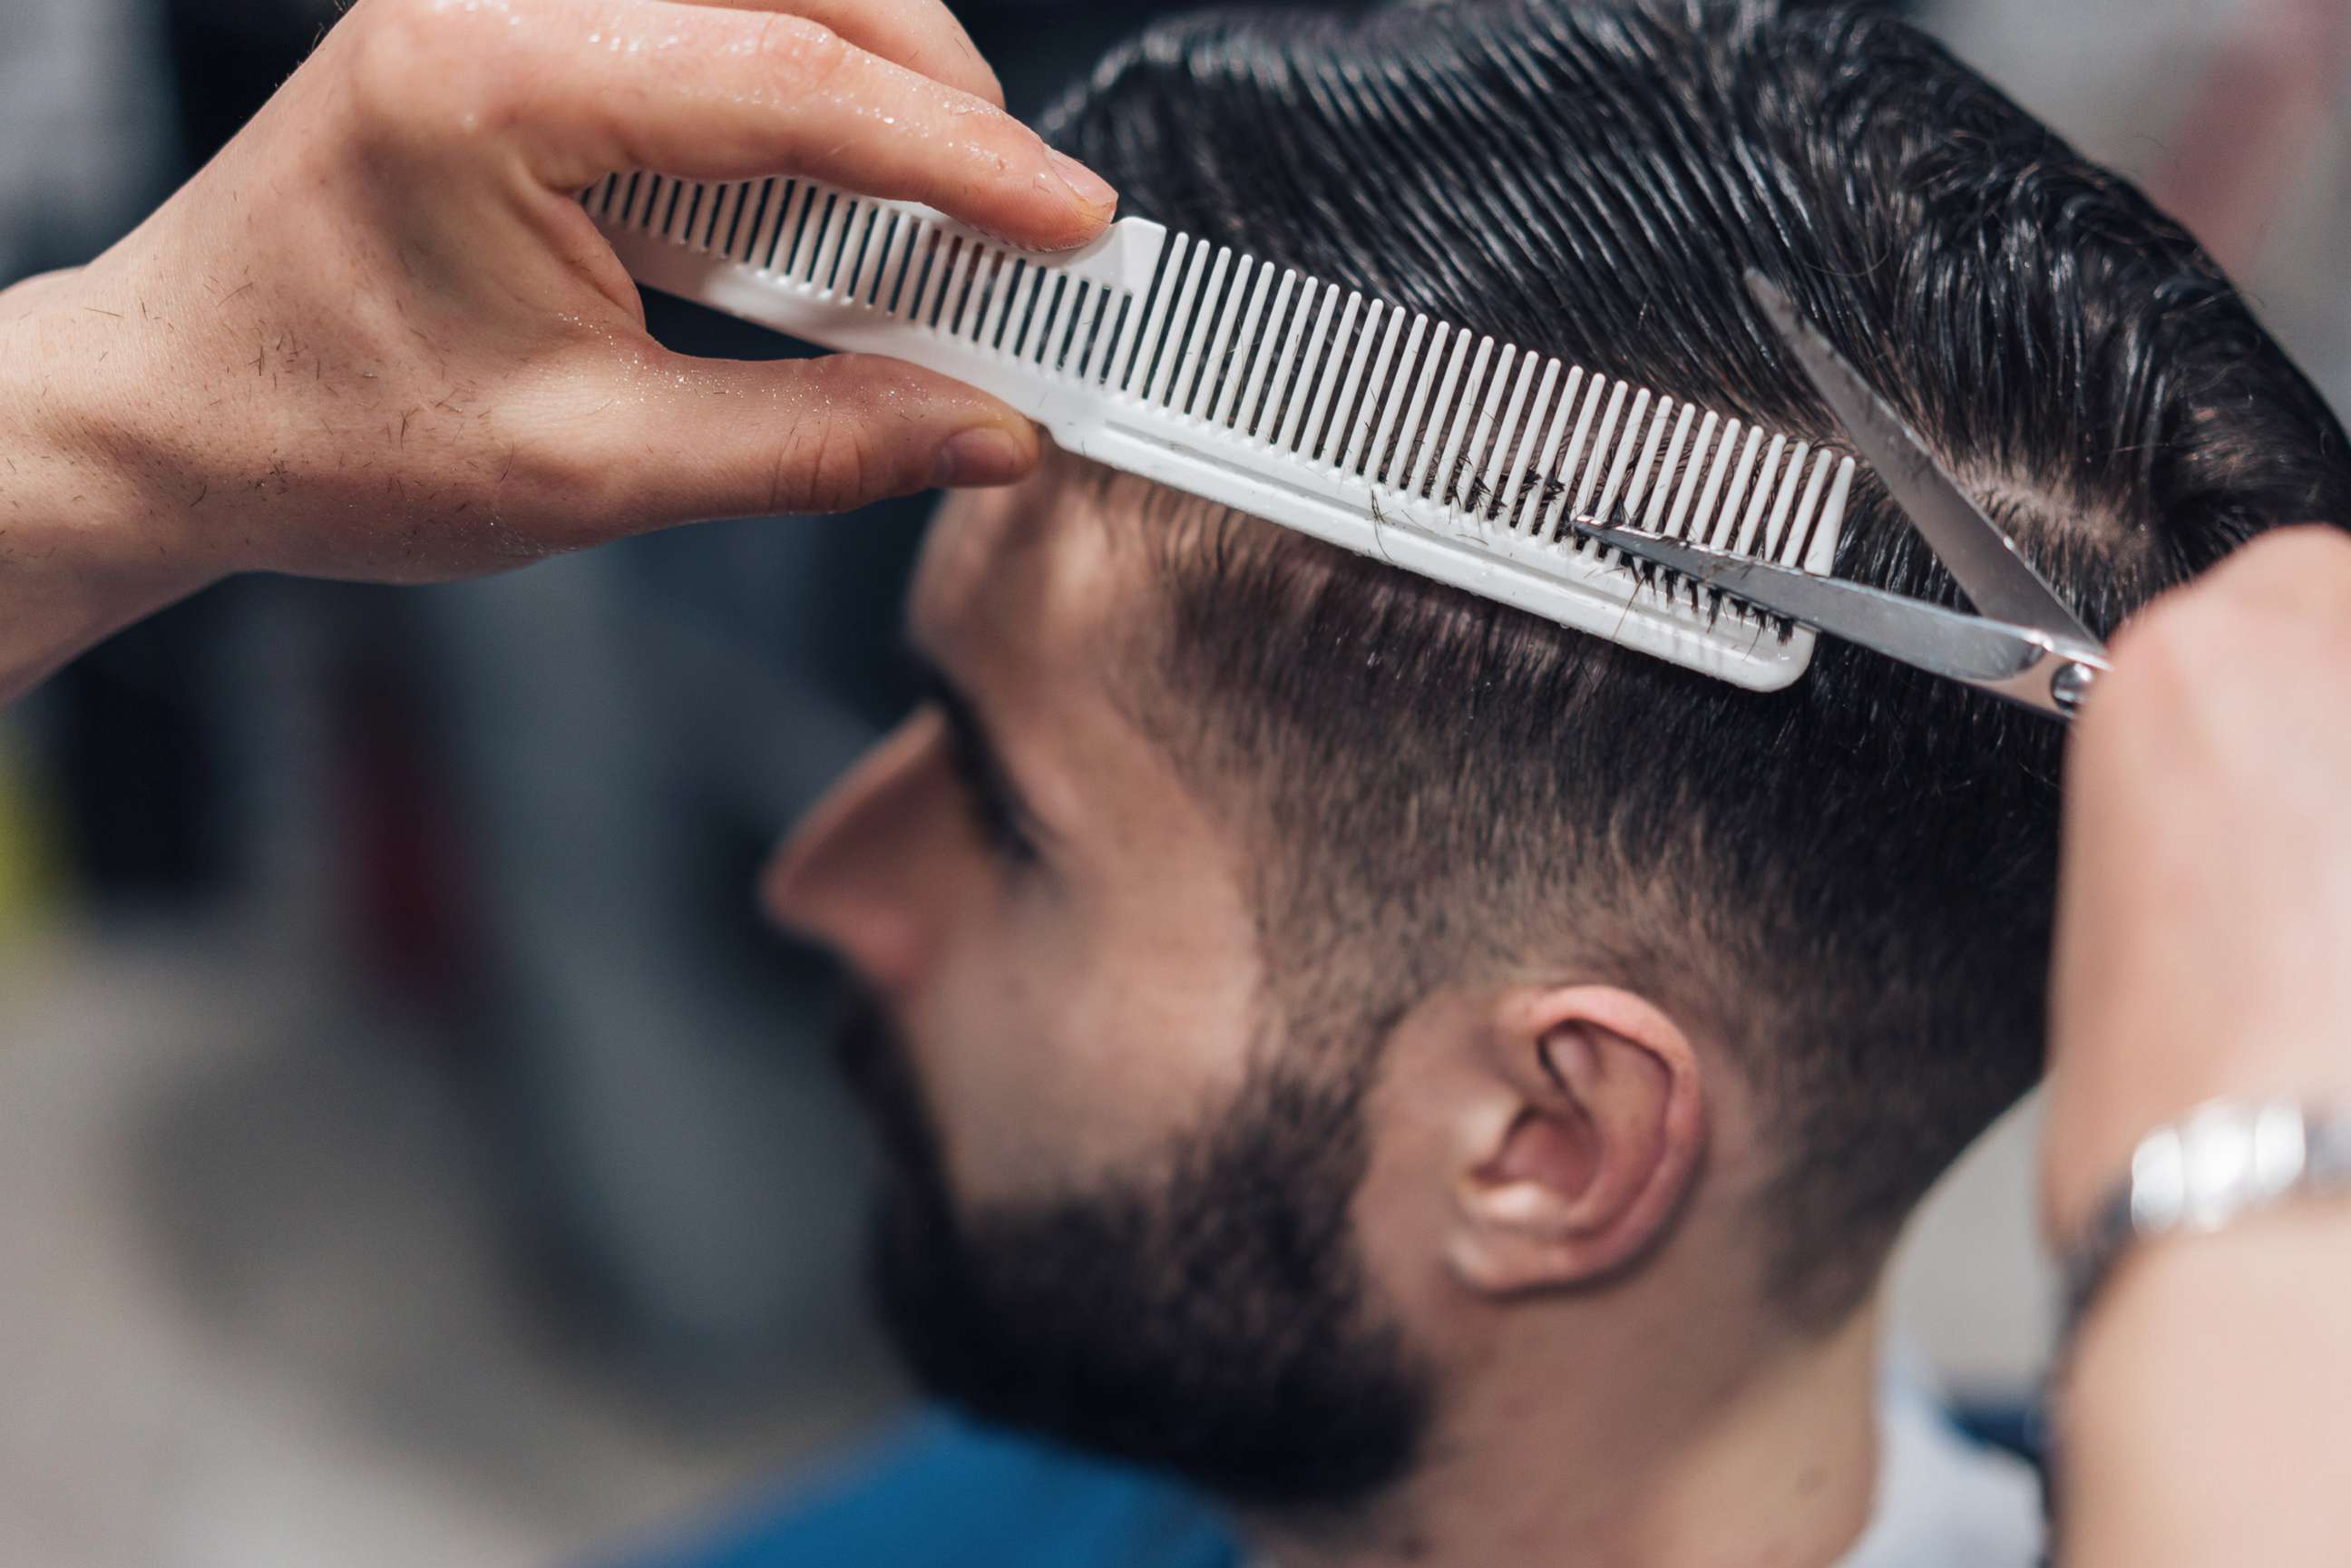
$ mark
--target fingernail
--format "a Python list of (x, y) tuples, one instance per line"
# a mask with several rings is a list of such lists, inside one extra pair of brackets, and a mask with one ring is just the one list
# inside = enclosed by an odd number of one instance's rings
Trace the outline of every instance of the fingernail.
[(1084, 164), (1057, 151), (1048, 149), (1049, 160), (1053, 170), (1081, 204), (1093, 209), (1107, 209), (1115, 205), (1118, 194), (1113, 187)]
[(980, 426), (962, 431), (946, 440), (938, 450), (936, 473), (938, 484), (950, 487), (1001, 485), (1018, 478), (1025, 468), (1021, 449), (1009, 434), (995, 426)]

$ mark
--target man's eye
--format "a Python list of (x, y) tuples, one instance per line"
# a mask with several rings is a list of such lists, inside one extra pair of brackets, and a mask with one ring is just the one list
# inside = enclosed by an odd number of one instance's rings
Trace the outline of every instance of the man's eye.
[(1008, 864), (1028, 865), (1037, 861), (1036, 846), (1022, 828), (1017, 812), (983, 780), (976, 783), (967, 779), (965, 786), (967, 800), (991, 851)]
[(1024, 867), (1039, 859), (1036, 845), (1023, 826), (1021, 810), (1010, 800), (999, 778), (951, 715), (946, 727), (948, 757), (962, 796), (991, 852), (1008, 864)]

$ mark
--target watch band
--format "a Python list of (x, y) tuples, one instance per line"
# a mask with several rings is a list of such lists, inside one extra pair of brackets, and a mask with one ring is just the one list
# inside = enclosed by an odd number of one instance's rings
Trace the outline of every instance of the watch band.
[(2144, 1242), (2169, 1235), (2206, 1233), (2222, 1228), (2238, 1218), (2304, 1194), (2351, 1190), (2351, 1118), (2288, 1100), (2211, 1102), (2146, 1135), (2134, 1151), (2127, 1172), (2114, 1186), (2064, 1255), (2066, 1344), (2122, 1259)]

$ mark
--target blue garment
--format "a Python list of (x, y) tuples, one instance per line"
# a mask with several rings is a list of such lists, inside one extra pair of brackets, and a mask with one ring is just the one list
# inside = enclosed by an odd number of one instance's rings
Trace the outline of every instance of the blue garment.
[(813, 1483), (801, 1485), (753, 1517), (700, 1542), (632, 1559), (632, 1568), (1239, 1568), (1239, 1547), (1204, 1504), (1166, 1481), (937, 1413), (919, 1416)]
[[(1241, 1568), (1243, 1550), (1207, 1505), (1165, 1479), (977, 1426), (943, 1412), (916, 1418), (813, 1483), (804, 1483), (698, 1542), (622, 1559), (619, 1568)], [(2046, 1561), (2041, 1492), (2030, 1467), (1964, 1437), (1931, 1397), (1896, 1375), (1881, 1397), (1877, 1502), (1871, 1525), (1839, 1568), (2025, 1568)]]

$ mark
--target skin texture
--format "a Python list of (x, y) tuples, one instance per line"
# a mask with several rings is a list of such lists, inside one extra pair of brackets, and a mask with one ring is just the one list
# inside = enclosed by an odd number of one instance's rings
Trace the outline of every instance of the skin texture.
[(737, 6), (627, 0), (361, 0), (241, 135), (135, 232), (88, 267), (29, 280), (0, 298), (0, 702), (105, 632), (223, 575), (256, 570), (401, 582), (465, 577), (687, 519), (847, 507), (938, 483), (1002, 483), (1034, 463), (1034, 429), (998, 402), (896, 361), (853, 356), (775, 363), (698, 361), (670, 354), (646, 336), (637, 292), (571, 195), (606, 171), (640, 166), (712, 180), (800, 173), (931, 204), (1028, 246), (1068, 247), (1098, 234), (1115, 206), (1112, 191), (1002, 112), (996, 78), (936, 0)]
[(1435, 988), (1372, 1040), (1334, 1041), (1297, 1027), (1269, 986), (1251, 880), (1255, 862), (1234, 802), (1195, 791), (1119, 695), (1148, 675), (1145, 629), (1155, 608), (1140, 504), (1082, 484), (1077, 464), (1058, 457), (1019, 486), (954, 500), (935, 527), (910, 603), (912, 640), (982, 717), (1018, 795), (1027, 851), (1008, 852), (953, 757), (951, 729), (935, 705), (883, 742), (781, 852), (765, 883), (773, 916), (839, 952), (878, 1007), (928, 1115), (946, 1199), (975, 1235), (1006, 1210), (1148, 1186), (1205, 1127), (1249, 1114), (1251, 1073), (1270, 1060), (1311, 1071), (1322, 1051), (1375, 1065), (1361, 1110), (1364, 1161), (1345, 1217), (1369, 1318), (1395, 1325), (1436, 1391), (1413, 1466), (1374, 1496), (1332, 1492), (1346, 1524), (1304, 1500), (1249, 1511), (1251, 1527), (1282, 1563), (1827, 1563), (1862, 1527), (1873, 1477), (1873, 1312), (1806, 1333), (1767, 1308), (1753, 1202), (1766, 1171), (1755, 1101), (1719, 1046), (1655, 1003), (1563, 964), (1496, 965)]
[[(2281, 1094), (2351, 1108), (2351, 981), (2342, 957), (2351, 936), (2351, 736), (2342, 675), (2351, 665), (2351, 549), (2335, 530), (2294, 529), (2262, 540), (2133, 623), (2072, 739), (2065, 861), (2053, 988), (2053, 1066), (2043, 1168), (2044, 1213), (2053, 1238), (2072, 1235), (2144, 1132), (2214, 1096)], [(2063, 1560), (2089, 1568), (2260, 1563), (2285, 1567), (2342, 1562), (2340, 1480), (2351, 1469), (2351, 1343), (2341, 1332), (2340, 1304), (2351, 1285), (2351, 1216), (2336, 1202), (2297, 1204), (2209, 1239), (2158, 1244), (2125, 1264), (2085, 1327), (2061, 1408), (2068, 1454)]]

